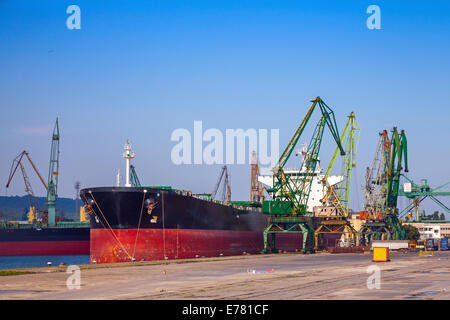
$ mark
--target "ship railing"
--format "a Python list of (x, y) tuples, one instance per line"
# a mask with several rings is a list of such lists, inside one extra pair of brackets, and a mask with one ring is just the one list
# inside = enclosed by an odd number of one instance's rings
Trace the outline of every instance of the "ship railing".
[(43, 226), (39, 224), (21, 223), (15, 223), (7, 222), (4, 222), (0, 223), (0, 229), (30, 229), (42, 227)]
[[(14, 223), (2, 221), (1, 223), (0, 221), (0, 229), (35, 229), (46, 228), (49, 226), (46, 224), (42, 224), (36, 223), (38, 224), (22, 223)], [(56, 226), (54, 227), (59, 228), (77, 228), (90, 227), (90, 223), (88, 222), (58, 222)]]
[(61, 228), (78, 228), (89, 227), (90, 225), (90, 223), (88, 222), (59, 222), (56, 227)]
[(262, 208), (246, 206), (240, 206), (232, 205), (235, 209), (248, 211), (249, 210), (257, 212), (262, 212)]

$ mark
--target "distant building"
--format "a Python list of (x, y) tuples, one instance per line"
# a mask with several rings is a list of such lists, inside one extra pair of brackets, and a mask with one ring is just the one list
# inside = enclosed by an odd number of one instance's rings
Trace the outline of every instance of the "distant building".
[[(417, 222), (404, 222), (403, 225), (409, 225), (413, 226), (417, 228), (420, 234), (420, 239), (435, 238), (437, 239), (442, 238), (450, 238), (450, 221), (441, 220), (435, 221), (429, 221)], [(349, 221), (352, 225), (356, 231), (359, 231), (366, 220), (360, 218), (360, 213), (350, 210), (349, 215)]]
[(437, 239), (442, 238), (450, 238), (450, 222), (442, 221), (426, 221), (422, 222), (405, 222), (404, 225), (409, 225), (413, 226), (417, 228), (420, 234), (420, 239), (435, 238)]

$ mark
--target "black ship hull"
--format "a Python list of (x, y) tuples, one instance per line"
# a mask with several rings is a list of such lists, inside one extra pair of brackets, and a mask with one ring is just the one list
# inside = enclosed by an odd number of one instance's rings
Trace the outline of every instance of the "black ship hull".
[[(111, 187), (82, 189), (80, 193), (90, 214), (91, 232), (91, 261), (96, 263), (144, 260), (174, 259), (228, 255), (236, 255), (261, 253), (263, 246), (263, 231), (267, 224), (267, 216), (256, 209), (248, 209), (200, 199), (187, 192), (157, 188)], [(300, 250), (302, 237), (301, 233), (277, 236), (277, 245), (279, 249), (289, 251)]]

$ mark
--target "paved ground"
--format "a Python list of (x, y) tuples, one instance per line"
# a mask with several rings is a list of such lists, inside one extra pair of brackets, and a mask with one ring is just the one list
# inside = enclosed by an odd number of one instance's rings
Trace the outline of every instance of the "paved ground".
[[(202, 259), (191, 261), (173, 261), (168, 263), (140, 262), (132, 264), (122, 264), (81, 266), (81, 289), (68, 290), (66, 283), (69, 274), (65, 273), (66, 267), (59, 267), (26, 269), (38, 273), (0, 277), (0, 299), (278, 299), (446, 299), (450, 299), (450, 252), (437, 252), (431, 257), (419, 257), (417, 251), (409, 253), (391, 253), (391, 262), (373, 263), (370, 254), (316, 254), (312, 255), (292, 254), (264, 255)], [(374, 274), (366, 272), (369, 266), (378, 266), (380, 270), (380, 288), (368, 289), (367, 279)]]

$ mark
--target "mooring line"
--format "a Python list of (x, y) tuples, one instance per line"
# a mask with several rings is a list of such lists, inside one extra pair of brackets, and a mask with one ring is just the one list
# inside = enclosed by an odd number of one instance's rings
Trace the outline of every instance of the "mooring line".
[(136, 234), (135, 241), (133, 249), (133, 253), (132, 255), (134, 258), (135, 254), (135, 251), (137, 243), (137, 241), (140, 229), (141, 221), (143, 210), (144, 205), (145, 195), (147, 191), (148, 190), (144, 190), (143, 192), (143, 196), (141, 208), (139, 219), (138, 226)]
[(128, 252), (122, 244), (121, 242), (115, 234), (108, 221), (104, 215), (96, 200), (95, 199), (94, 194), (93, 196), (92, 192), (89, 192), (92, 197), (93, 200), (103, 217), (103, 218), (108, 226), (109, 229), (116, 241), (117, 241), (119, 245), (124, 251), (127, 254), (131, 261), (133, 260), (133, 258)]
[(162, 191), (162, 210), (163, 234), (163, 249), (164, 259), (166, 259), (166, 252), (165, 235), (165, 221), (164, 216), (165, 218), (164, 207), (164, 191)]

